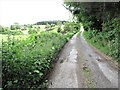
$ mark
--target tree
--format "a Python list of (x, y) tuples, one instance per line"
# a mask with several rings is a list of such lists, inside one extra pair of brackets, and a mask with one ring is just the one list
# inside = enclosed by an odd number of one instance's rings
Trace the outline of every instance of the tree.
[(19, 23), (15, 22), (14, 25), (16, 29), (20, 29), (20, 27)]
[(117, 18), (120, 14), (120, 1), (119, 3), (117, 2), (65, 2), (64, 5), (64, 7), (70, 11), (75, 17), (77, 17), (78, 22), (82, 22), (86, 24), (88, 22), (92, 22), (85, 26), (89, 26), (88, 25), (93, 28), (97, 29), (98, 31), (102, 31), (102, 25), (106, 19), (107, 15), (108, 17), (108, 12), (110, 16), (111, 15), (112, 18), (117, 16)]
[(20, 27), (19, 23), (15, 22), (14, 24), (10, 26), (10, 29), (13, 30), (20, 29)]
[(12, 26), (11, 24), (10, 28), (11, 30), (15, 30), (16, 29), (13, 24)]
[(58, 26), (61, 26), (62, 24), (61, 20), (60, 22), (59, 20), (57, 23)]
[(5, 31), (4, 26), (3, 28), (0, 24), (0, 33), (4, 32)]

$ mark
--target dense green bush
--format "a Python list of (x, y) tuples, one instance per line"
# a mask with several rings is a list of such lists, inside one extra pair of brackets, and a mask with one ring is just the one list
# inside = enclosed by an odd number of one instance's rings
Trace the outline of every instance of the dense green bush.
[(7, 32), (11, 30), (7, 27), (0, 26), (0, 34), (2, 34), (6, 33), (4, 34), (9, 33)]
[(64, 32), (72, 31), (71, 30), (71, 25), (68, 23), (66, 23), (64, 27)]
[(45, 27), (46, 32), (47, 31), (50, 31), (54, 29), (55, 27), (55, 26), (47, 24)]
[(120, 26), (120, 23), (118, 23), (120, 20), (120, 18), (116, 18), (118, 17), (114, 18), (109, 17), (107, 18), (106, 19), (106, 20), (103, 24), (103, 31), (101, 32), (97, 32), (97, 30), (90, 30), (91, 28), (89, 27), (89, 31), (84, 33), (86, 34), (85, 35), (86, 39), (88, 39), (91, 43), (102, 51), (106, 54), (109, 55), (115, 59), (118, 60), (119, 63), (120, 53), (119, 48), (120, 42), (119, 42), (120, 28), (119, 30)]
[(7, 30), (1, 26), (0, 27), (0, 34), (3, 34), (1, 33)]
[(34, 29), (29, 28), (28, 33), (31, 34), (37, 34), (38, 31)]
[(57, 29), (58, 34), (59, 33), (61, 32), (61, 28), (59, 26)]
[(70, 22), (72, 23), (65, 23), (64, 26), (64, 30), (60, 33), (66, 33), (70, 32), (75, 33), (79, 31), (80, 27), (80, 23), (76, 23)]
[[(103, 30), (102, 34), (104, 36), (105, 40), (108, 44), (107, 44), (109, 48), (108, 52), (109, 50), (109, 53), (108, 54), (113, 57), (117, 59), (119, 59), (120, 57), (120, 53), (118, 49), (119, 47), (120, 42), (119, 44), (118, 40), (119, 42), (120, 28), (120, 23), (118, 23), (120, 20), (119, 16), (117, 19), (117, 17), (115, 18), (110, 18), (108, 17), (106, 21), (103, 25), (103, 28), (104, 32)], [(103, 38), (102, 41), (104, 40)]]
[(45, 82), (45, 78), (48, 73), (46, 72), (50, 69), (51, 63), (60, 50), (67, 41), (71, 38), (74, 33), (69, 33), (65, 35), (59, 34), (60, 33), (46, 32), (40, 32), (42, 33), (38, 35), (34, 34), (30, 35), (26, 40), (18, 40), (20, 41), (12, 40), (8, 40), (8, 42), (2, 42), (2, 66), (3, 64), (2, 73), (2, 79), (3, 77), (2, 84), (3, 88), (40, 88), (44, 87)]
[(20, 29), (22, 27), (18, 24), (20, 23), (15, 22), (17, 23), (15, 23), (9, 27), (11, 28), (9, 29), (13, 30)]

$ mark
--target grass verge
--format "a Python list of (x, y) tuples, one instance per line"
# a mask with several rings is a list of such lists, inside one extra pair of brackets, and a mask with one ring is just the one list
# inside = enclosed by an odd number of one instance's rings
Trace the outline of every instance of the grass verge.
[(110, 43), (112, 44), (105, 42), (107, 41), (101, 40), (101, 41), (97, 38), (99, 38), (99, 34), (98, 36), (92, 36), (94, 37), (90, 38), (90, 32), (86, 31), (83, 33), (83, 35), (87, 42), (88, 42), (96, 48), (98, 49), (105, 54), (111, 57), (112, 57), (112, 59), (116, 62), (120, 63), (118, 58), (114, 57), (117, 56), (118, 53), (116, 53), (118, 49), (114, 46), (111, 45), (114, 43)]

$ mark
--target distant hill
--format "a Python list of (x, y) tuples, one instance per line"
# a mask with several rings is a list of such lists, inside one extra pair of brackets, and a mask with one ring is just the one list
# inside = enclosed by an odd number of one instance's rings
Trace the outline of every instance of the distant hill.
[(63, 21), (58, 20), (54, 20), (52, 21), (41, 21), (34, 24), (38, 25), (42, 25), (51, 24), (57, 24), (58, 21), (59, 23), (59, 21), (63, 23), (68, 21), (63, 20)]

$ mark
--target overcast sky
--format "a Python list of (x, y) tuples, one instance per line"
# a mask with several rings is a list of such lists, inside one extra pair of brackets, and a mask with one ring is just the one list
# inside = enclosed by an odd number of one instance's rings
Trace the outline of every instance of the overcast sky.
[(28, 24), (35, 23), (39, 21), (48, 20), (68, 20), (69, 18), (69, 11), (65, 9), (62, 5), (63, 1), (61, 0), (1, 0), (0, 3), (0, 24), (3, 25), (10, 25), (14, 23), (15, 22), (17, 22), (21, 24)]

